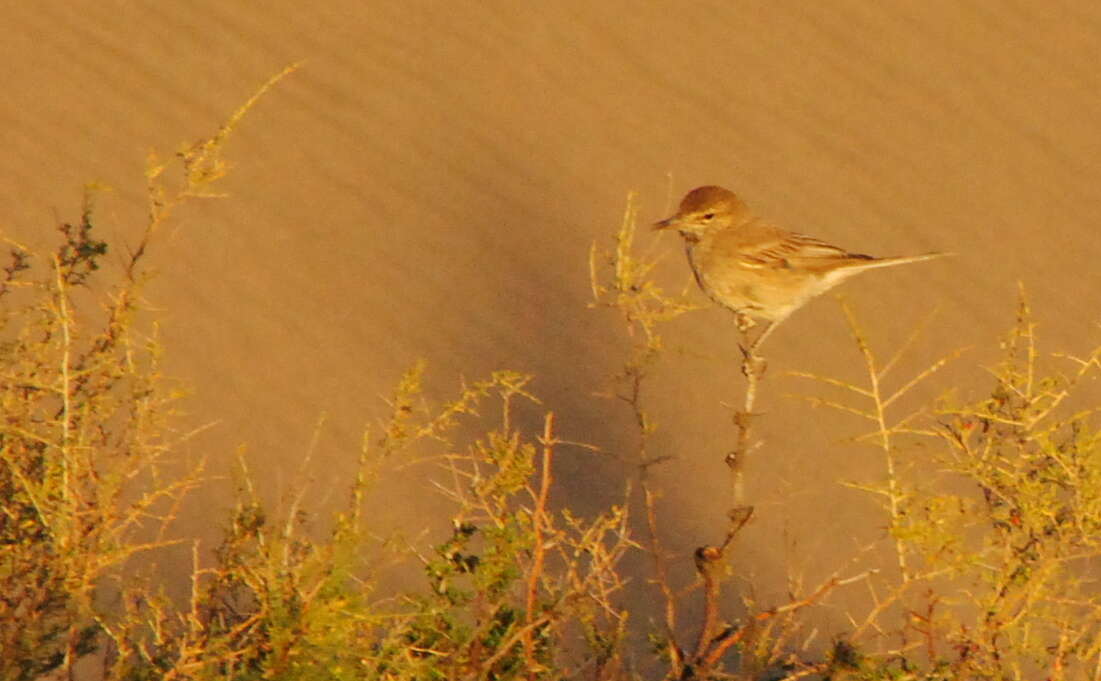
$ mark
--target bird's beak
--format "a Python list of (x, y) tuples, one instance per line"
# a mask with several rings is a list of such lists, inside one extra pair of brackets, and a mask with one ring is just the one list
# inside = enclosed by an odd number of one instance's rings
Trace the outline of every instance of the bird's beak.
[(675, 215), (664, 220), (654, 223), (653, 228), (655, 230), (665, 230), (675, 228), (679, 221), (676, 215)]

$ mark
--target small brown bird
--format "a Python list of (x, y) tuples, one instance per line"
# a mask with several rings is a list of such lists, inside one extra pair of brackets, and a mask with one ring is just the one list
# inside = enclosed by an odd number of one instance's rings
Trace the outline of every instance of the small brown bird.
[(812, 237), (786, 231), (754, 216), (743, 201), (729, 190), (715, 186), (703, 186), (692, 190), (684, 197), (676, 214), (655, 224), (655, 230), (676, 229), (685, 240), (689, 264), (701, 289), (716, 302), (740, 315), (749, 315), (769, 322), (750, 349), (758, 347), (776, 326), (802, 305), (848, 278), (868, 269), (912, 263), (947, 255), (943, 253), (881, 258), (849, 252)]

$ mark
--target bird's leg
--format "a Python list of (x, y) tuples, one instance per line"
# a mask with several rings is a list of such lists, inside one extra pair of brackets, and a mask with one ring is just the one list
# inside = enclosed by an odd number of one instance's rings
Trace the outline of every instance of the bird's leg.
[[(779, 324), (783, 319), (767, 320), (764, 329), (753, 342), (742, 346), (743, 354), (749, 355), (754, 353), (762, 345), (764, 341)], [(757, 322), (747, 313), (740, 310), (735, 310), (736, 324), (739, 331), (748, 342), (748, 335), (750, 330), (757, 326)]]
[[(744, 375), (758, 378), (762, 377), (767, 367), (767, 362), (757, 352), (765, 339), (779, 323), (774, 321), (768, 321), (766, 326), (753, 342), (748, 342), (748, 328), (742, 331), (746, 341), (741, 347), (743, 358), (742, 370)], [(740, 319), (744, 316), (739, 314)]]
[(747, 313), (741, 310), (734, 310), (736, 325), (741, 337), (741, 341), (739, 347), (743, 355), (743, 359), (748, 359), (757, 345), (759, 341), (750, 342), (750, 331), (757, 326), (757, 322)]
[(756, 326), (756, 323), (752, 317), (747, 313), (741, 310), (734, 310), (738, 331), (744, 335), (748, 334), (749, 331)]
[(764, 341), (779, 324), (779, 321), (768, 321), (766, 327), (752, 344), (749, 349), (749, 354), (754, 354), (760, 347)]

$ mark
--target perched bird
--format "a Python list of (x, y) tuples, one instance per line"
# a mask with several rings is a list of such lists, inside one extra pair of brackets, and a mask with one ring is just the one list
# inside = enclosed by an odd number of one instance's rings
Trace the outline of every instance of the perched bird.
[(750, 349), (758, 347), (773, 330), (796, 309), (850, 277), (869, 269), (929, 260), (947, 254), (931, 253), (924, 255), (880, 258), (850, 252), (812, 237), (787, 231), (755, 216), (733, 192), (718, 186), (703, 186), (692, 190), (683, 199), (676, 214), (653, 225), (658, 230), (676, 229), (684, 239), (690, 266), (701, 289), (718, 304), (739, 314), (759, 318), (768, 323)]

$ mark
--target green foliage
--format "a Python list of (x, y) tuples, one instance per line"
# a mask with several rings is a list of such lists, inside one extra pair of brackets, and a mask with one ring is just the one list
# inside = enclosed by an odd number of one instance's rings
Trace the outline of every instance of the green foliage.
[[(13, 246), (2, 298), (5, 340), (0, 348), (0, 401), (5, 415), (0, 434), (0, 541), (5, 548), (0, 566), (0, 637), (6, 654), (0, 656), (0, 678), (31, 679), (88, 653), (101, 626), (90, 609), (100, 579), (132, 555), (164, 544), (162, 539), (148, 537), (173, 500), (196, 482), (197, 472), (168, 482), (158, 477), (171, 432), (166, 425), (176, 396), (171, 389), (161, 389), (155, 340), (133, 332), (133, 289), (121, 288), (108, 300), (102, 325), (92, 328), (72, 306), (70, 289), (87, 284), (108, 247), (94, 237), (90, 189), (79, 225), (61, 224), (62, 244), (35, 268), (31, 253)], [(26, 650), (26, 657), (7, 653)]]
[(956, 527), (955, 537), (924, 543), (930, 567), (948, 566), (957, 575), (976, 618), (947, 632), (947, 638), (977, 673), (1015, 675), (1044, 667), (1055, 678), (1072, 672), (1085, 673), (1082, 661), (1097, 660), (1101, 650), (1101, 599), (1091, 575), (1101, 555), (1101, 436), (1094, 410), (1070, 406), (1088, 399), (1087, 380), (1097, 377), (1101, 347), (1084, 358), (1061, 357), (1064, 368), (1048, 369), (1041, 365), (1031, 313), (1022, 295), (1016, 326), (1004, 344), (1005, 359), (993, 372), (994, 383), (988, 397), (966, 404), (942, 408), (939, 433), (947, 445), (939, 461), (947, 471), (971, 484), (972, 495), (943, 496), (916, 524), (920, 540), (924, 525)]
[[(871, 402), (871, 409), (826, 399), (814, 402), (864, 417), (878, 425), (866, 438), (880, 443), (886, 460), (886, 481), (858, 486), (884, 499), (902, 580), (887, 586), (886, 602), (897, 603), (905, 619), (894, 638), (906, 654), (861, 657), (861, 674), (843, 678), (999, 679), (1022, 678), (1093, 678), (1101, 666), (1101, 600), (1093, 577), (1101, 552), (1101, 436), (1090, 383), (1101, 369), (1101, 346), (1082, 357), (1055, 355), (1049, 367), (1037, 347), (1036, 324), (1022, 292), (1015, 324), (1002, 346), (1003, 360), (989, 372), (992, 382), (988, 395), (968, 402), (945, 398), (922, 423), (923, 412), (913, 412), (891, 423), (887, 411), (896, 398), (961, 353), (937, 361), (895, 393), (881, 392), (882, 376), (855, 322), (852, 329), (868, 360), (871, 387), (867, 388), (804, 373), (798, 374), (849, 390)], [(941, 446), (908, 449), (912, 466), (898, 466), (905, 436)], [(847, 649), (865, 654), (852, 642), (869, 632), (871, 620), (865, 620), (845, 643)]]

